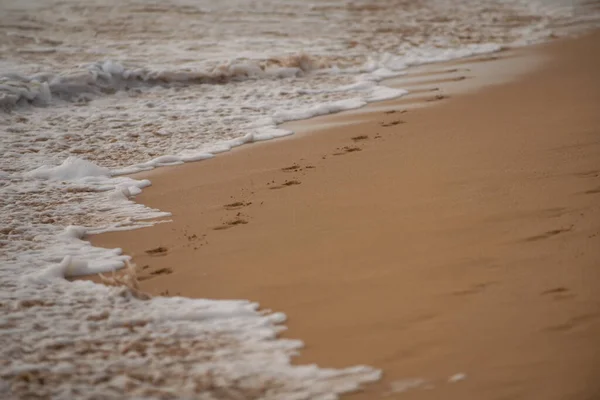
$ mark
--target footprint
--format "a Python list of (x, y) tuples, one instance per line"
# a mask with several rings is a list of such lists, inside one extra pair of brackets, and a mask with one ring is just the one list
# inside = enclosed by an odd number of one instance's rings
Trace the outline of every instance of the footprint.
[(560, 234), (563, 233), (571, 231), (573, 229), (573, 225), (568, 228), (564, 228), (548, 231), (542, 234), (529, 237), (523, 240), (529, 242), (536, 241), (546, 239)]
[(456, 291), (452, 293), (453, 295), (460, 296), (475, 294), (483, 292), (486, 288), (498, 282), (484, 282), (486, 283), (482, 283), (474, 285), (471, 288), (459, 291)]
[(585, 194), (596, 194), (600, 193), (600, 187), (597, 187), (597, 188), (586, 191)]
[(332, 154), (336, 156), (341, 155), (354, 152), (362, 151), (362, 149), (358, 147), (352, 146), (346, 146), (340, 149), (340, 148), (337, 149), (341, 151)]
[(388, 123), (384, 123), (382, 122), (379, 124), (383, 127), (388, 127), (406, 123), (405, 121), (401, 120), (396, 120)]
[(288, 172), (295, 172), (301, 169), (300, 165), (294, 164), (292, 166), (281, 168), (281, 171)]
[(425, 101), (430, 102), (443, 100), (449, 98), (449, 96), (445, 95), (437, 95), (434, 97), (430, 98)]
[(594, 314), (584, 314), (570, 318), (567, 322), (560, 324), (550, 326), (544, 329), (548, 331), (563, 332), (569, 331), (583, 325), (591, 320), (595, 319), (598, 316)]
[(167, 275), (173, 273), (173, 269), (166, 267), (168, 268), (162, 268), (155, 271), (153, 271), (149, 273), (151, 275), (142, 276), (138, 277), (138, 281), (143, 281), (147, 280), (152, 279), (160, 275)]
[(148, 254), (152, 256), (164, 255), (166, 254), (168, 249), (166, 247), (160, 246), (149, 250), (144, 251)]
[(358, 136), (352, 137), (351, 140), (353, 140), (354, 142), (366, 140), (370, 137), (367, 135), (360, 135)]
[(390, 111), (385, 111), (384, 114), (389, 114), (400, 113), (402, 114), (407, 112), (407, 110), (388, 110)]
[(294, 164), (288, 167), (281, 168), (281, 171), (286, 172), (300, 172), (306, 169), (313, 169), (316, 167), (312, 165), (310, 165), (302, 166), (298, 164)]
[(292, 180), (288, 181), (286, 180), (283, 184), (276, 186), (270, 187), (270, 189), (280, 189), (289, 186), (297, 185), (301, 184), (301, 182), (297, 180)]
[(241, 218), (236, 218), (236, 219), (229, 221), (228, 221), (223, 225), (213, 228), (213, 230), (224, 230), (239, 225), (244, 225), (249, 223), (245, 220)]
[(151, 275), (165, 275), (173, 273), (173, 271), (171, 268), (165, 267), (167, 268), (162, 268), (155, 271), (150, 272)]
[(552, 296), (553, 299), (558, 300), (563, 300), (575, 297), (575, 294), (571, 293), (568, 288), (564, 287), (558, 287), (550, 289), (541, 292), (542, 297), (543, 296)]
[(546, 290), (541, 293), (543, 295), (555, 294), (559, 294), (568, 292), (568, 289), (565, 287), (557, 287), (555, 288)]
[(252, 204), (251, 202), (234, 202), (232, 203), (231, 203), (224, 205), (224, 209), (225, 208), (229, 210), (233, 210), (241, 208), (248, 206)]

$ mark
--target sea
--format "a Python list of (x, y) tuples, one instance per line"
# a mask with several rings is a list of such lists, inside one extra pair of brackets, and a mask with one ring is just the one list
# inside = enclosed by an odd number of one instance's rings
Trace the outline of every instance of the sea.
[(285, 122), (359, 108), (369, 103), (401, 97), (410, 91), (386, 86), (386, 79), (402, 76), (414, 66), (457, 59), (579, 35), (600, 25), (600, 7), (597, 1), (557, 0), (82, 0), (0, 0), (0, 394), (1, 398), (102, 399), (333, 399), (381, 377), (381, 371), (366, 365), (333, 370), (315, 365), (292, 365), (291, 358), (301, 350), (302, 341), (277, 338), (285, 326), (285, 314), (261, 309), (251, 301), (154, 297), (149, 299), (125, 286), (108, 286), (67, 278), (123, 268), (130, 258), (118, 249), (95, 248), (86, 239), (90, 234), (125, 229), (137, 229), (168, 222), (169, 210), (155, 210), (135, 202), (135, 196), (152, 182), (129, 177), (132, 173), (211, 158), (244, 144), (283, 137), (295, 133), (280, 126)]

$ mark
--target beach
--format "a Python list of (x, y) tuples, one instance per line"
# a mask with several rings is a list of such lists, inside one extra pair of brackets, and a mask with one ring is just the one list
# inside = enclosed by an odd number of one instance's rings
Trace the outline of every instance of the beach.
[(0, 376), (0, 398), (99, 399), (165, 399), (328, 400), (339, 398), (597, 398), (598, 276), (598, 34), (600, 11), (598, 0), (286, 0), (163, 0), (156, 2), (133, 0), (3, 0), (0, 5)]
[(597, 378), (600, 370), (600, 128), (600, 32), (573, 39), (563, 39), (526, 49), (542, 60), (534, 69), (505, 82), (450, 96), (433, 90), (444, 79), (433, 76), (419, 101), (427, 107), (410, 107), (411, 100), (391, 100), (383, 110), (321, 117), (309, 131), (286, 139), (252, 144), (205, 161), (164, 168), (139, 174), (153, 183), (135, 201), (171, 214), (170, 221), (143, 229), (106, 233), (89, 237), (94, 246), (121, 249), (134, 260), (142, 289), (150, 294), (215, 299), (247, 299), (288, 316), (283, 337), (303, 340), (305, 346), (293, 362), (338, 368), (361, 364), (383, 370), (383, 378), (347, 399), (397, 398), (411, 399), (593, 399), (600, 395)]

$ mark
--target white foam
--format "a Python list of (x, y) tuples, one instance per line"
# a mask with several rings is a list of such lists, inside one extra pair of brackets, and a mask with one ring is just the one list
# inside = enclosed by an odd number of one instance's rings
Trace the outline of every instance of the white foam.
[(391, 88), (383, 87), (378, 87), (372, 91), (370, 95), (366, 98), (368, 102), (374, 102), (378, 101), (389, 100), (401, 97), (408, 93), (408, 90)]
[(279, 124), (285, 122), (304, 119), (308, 119), (317, 116), (329, 114), (354, 109), (359, 108), (365, 105), (366, 101), (355, 99), (350, 99), (346, 100), (342, 100), (335, 102), (322, 104), (300, 109), (281, 110), (274, 113), (273, 118), (274, 121)]
[(404, 64), (406, 67), (465, 58), (476, 55), (493, 53), (499, 51), (504, 47), (500, 44), (494, 43), (485, 43), (481, 44), (470, 44), (462, 46), (458, 48), (451, 48), (427, 46), (420, 46), (416, 48), (411, 48), (410, 55), (393, 61), (396, 65), (400, 65)]
[[(332, 398), (331, 394), (352, 390), (360, 383), (379, 379), (380, 373), (368, 367), (356, 367), (343, 370), (320, 369), (315, 366), (289, 367), (289, 359), (301, 346), (301, 342), (290, 340), (275, 340), (283, 318), (281, 314), (264, 315), (256, 310), (258, 305), (243, 301), (215, 301), (178, 298), (156, 298), (150, 302), (134, 299), (124, 289), (103, 287), (87, 282), (67, 283), (60, 279), (68, 265), (67, 260), (30, 281), (20, 289), (20, 300), (6, 302), (13, 317), (19, 315), (19, 325), (11, 328), (12, 342), (2, 341), (4, 354), (20, 355), (7, 360), (0, 370), (0, 376), (7, 381), (18, 381), (24, 374), (44, 379), (44, 384), (30, 381), (26, 387), (13, 384), (13, 393), (44, 393), (53, 397), (77, 398), (122, 398), (123, 392), (114, 393), (111, 388), (125, 386), (128, 398), (153, 398), (176, 388), (177, 398), (196, 398), (201, 393), (237, 393), (240, 397), (260, 390), (264, 399), (293, 398)], [(55, 310), (61, 305), (61, 324), (56, 324)], [(30, 351), (22, 355), (19, 351), (25, 344)]]
[(55, 167), (44, 165), (28, 173), (28, 175), (34, 178), (39, 178), (51, 180), (74, 181), (89, 177), (106, 177), (110, 176), (110, 171), (106, 168), (100, 167), (88, 161), (76, 157), (70, 156), (60, 165)]

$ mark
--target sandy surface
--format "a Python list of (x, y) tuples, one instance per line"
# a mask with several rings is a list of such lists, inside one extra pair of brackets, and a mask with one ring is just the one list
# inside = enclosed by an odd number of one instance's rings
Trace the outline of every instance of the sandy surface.
[[(371, 399), (387, 393), (390, 399), (567, 399), (590, 400), (600, 398), (600, 117), (600, 37), (598, 33), (581, 39), (557, 42), (531, 50), (550, 58), (541, 68), (516, 80), (477, 92), (444, 98), (437, 92), (422, 91), (422, 100), (436, 99), (436, 106), (403, 111), (409, 100), (400, 100), (391, 111), (369, 113), (367, 120), (292, 139), (256, 145), (204, 162), (163, 169), (149, 174), (154, 186), (138, 197), (139, 202), (173, 213), (173, 222), (135, 231), (104, 234), (91, 238), (94, 245), (123, 248), (138, 264), (143, 288), (149, 292), (224, 299), (247, 298), (289, 316), (287, 336), (304, 340), (306, 348), (296, 362), (335, 367), (366, 364), (384, 369), (385, 379), (348, 399)], [(466, 379), (450, 384), (448, 378), (461, 372)], [(347, 116), (319, 119), (323, 123)], [(417, 377), (428, 382), (417, 386)], [(435, 73), (429, 83), (436, 86)]]

